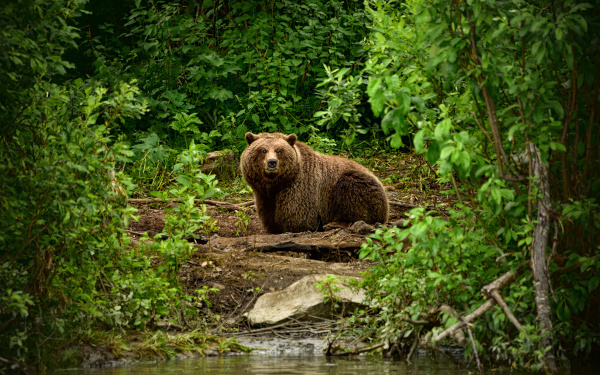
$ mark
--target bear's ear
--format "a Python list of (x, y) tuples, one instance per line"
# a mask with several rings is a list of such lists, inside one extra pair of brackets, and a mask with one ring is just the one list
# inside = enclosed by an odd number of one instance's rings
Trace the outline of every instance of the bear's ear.
[(294, 146), (294, 145), (297, 140), (297, 136), (294, 134), (290, 134), (286, 139), (286, 141), (291, 145), (289, 146)]
[(245, 138), (248, 144), (249, 145), (254, 142), (257, 138), (258, 137), (253, 134), (254, 133), (248, 132), (245, 134)]

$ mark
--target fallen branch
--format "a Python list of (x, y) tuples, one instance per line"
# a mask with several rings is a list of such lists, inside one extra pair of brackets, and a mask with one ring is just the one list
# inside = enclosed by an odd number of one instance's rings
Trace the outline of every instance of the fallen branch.
[(423, 320), (414, 320), (406, 318), (401, 318), (400, 320), (416, 326), (435, 326), (439, 325), (439, 322), (435, 321)]
[(227, 333), (223, 334), (226, 336), (233, 336), (237, 337), (246, 336), (262, 336), (266, 333), (270, 333), (275, 334), (281, 337), (286, 334), (290, 335), (299, 333), (310, 334), (315, 334), (317, 335), (340, 330), (339, 326), (336, 325), (337, 323), (330, 321), (315, 322), (309, 321), (305, 322), (294, 319), (275, 325), (252, 330), (252, 329), (243, 332)]
[[(198, 235), (198, 238), (193, 237), (189, 237), (181, 238), (189, 242), (196, 244), (203, 244), (201, 245), (208, 243), (208, 238), (204, 235)], [(154, 231), (138, 232), (140, 231), (127, 230), (123, 230), (126, 232), (138, 236), (142, 237), (147, 235), (152, 237), (153, 238), (160, 233)], [(169, 239), (169, 236), (164, 234), (160, 236), (160, 240), (164, 241)]]
[[(449, 336), (455, 336), (457, 331), (463, 328), (465, 324), (472, 322), (487, 311), (491, 309), (496, 303), (495, 299), (488, 299), (487, 301), (469, 314), (463, 317), (463, 319), (431, 339), (433, 343), (440, 341)], [(491, 294), (491, 290), (500, 290), (511, 283), (515, 279), (521, 268), (519, 268), (513, 271), (509, 271), (489, 284), (482, 288), (482, 293), (485, 295)]]
[[(195, 203), (200, 203), (214, 206), (234, 211), (240, 210), (255, 203), (254, 200), (242, 203), (236, 204), (228, 202), (216, 201), (212, 200), (208, 200), (194, 199)], [(128, 201), (129, 203), (144, 204), (160, 202), (166, 202), (159, 198), (144, 198), (142, 199), (129, 199)], [(174, 202), (179, 203), (182, 201), (179, 199), (174, 199), (169, 201), (169, 203)]]

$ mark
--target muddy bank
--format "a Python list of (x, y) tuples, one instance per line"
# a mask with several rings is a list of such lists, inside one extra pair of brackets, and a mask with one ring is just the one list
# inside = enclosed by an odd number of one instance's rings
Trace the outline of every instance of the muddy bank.
[[(322, 274), (332, 274), (348, 277), (357, 277), (371, 266), (370, 262), (358, 259), (358, 252), (369, 231), (337, 228), (322, 232), (289, 233), (277, 235), (267, 235), (260, 222), (254, 206), (248, 203), (253, 198), (249, 189), (245, 188), (238, 177), (232, 185), (222, 184), (224, 190), (228, 190), (227, 198), (219, 200), (243, 206), (243, 216), (249, 220), (246, 228), (240, 227), (240, 214), (235, 208), (207, 205), (208, 213), (216, 222), (219, 230), (210, 237), (210, 242), (204, 245), (195, 245), (197, 250), (182, 267), (180, 277), (185, 290), (191, 292), (205, 286), (218, 289), (219, 293), (209, 294), (210, 309), (205, 306), (198, 307), (199, 315), (214, 323), (213, 332), (228, 332), (249, 328), (242, 318), (260, 295), (284, 289), (307, 275)], [(359, 161), (373, 171), (384, 184), (390, 203), (389, 225), (394, 223), (399, 224), (409, 210), (415, 207), (451, 206), (455, 197), (439, 193), (450, 186), (436, 183), (435, 175), (420, 156), (400, 154), (381, 159), (375, 158)], [(159, 203), (137, 203), (133, 199), (131, 204), (139, 209), (140, 221), (131, 223), (132, 232), (160, 232), (164, 226), (165, 206)]]

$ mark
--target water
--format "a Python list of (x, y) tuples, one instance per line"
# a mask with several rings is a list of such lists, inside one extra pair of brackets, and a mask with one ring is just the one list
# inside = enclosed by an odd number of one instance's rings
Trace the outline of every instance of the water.
[(315, 339), (292, 340), (273, 338), (240, 338), (239, 343), (254, 348), (262, 348), (250, 354), (217, 356), (188, 359), (177, 359), (169, 361), (157, 361), (153, 363), (131, 363), (115, 367), (93, 368), (57, 371), (54, 375), (134, 375), (157, 374), (165, 375), (174, 374), (181, 375), (204, 374), (217, 375), (240, 374), (309, 374), (313, 375), (330, 374), (360, 374), (386, 374), (455, 375), (472, 374), (477, 372), (473, 366), (470, 370), (457, 367), (453, 362), (443, 358), (433, 360), (422, 352), (416, 353), (411, 364), (404, 361), (386, 361), (364, 355), (349, 357), (327, 357), (322, 354), (326, 344), (325, 340)]
[(137, 364), (111, 368), (85, 369), (74, 371), (62, 371), (58, 374), (113, 375), (133, 375), (156, 374), (166, 375), (173, 374), (181, 375), (204, 374), (218, 375), (239, 374), (309, 374), (313, 375), (330, 374), (361, 374), (398, 374), (409, 375), (413, 374), (428, 375), (463, 375), (476, 373), (475, 369), (468, 370), (459, 368), (447, 360), (434, 361), (426, 358), (417, 358), (411, 365), (404, 361), (385, 361), (374, 359), (369, 359), (365, 356), (353, 357), (339, 357), (327, 358), (321, 355), (265, 355), (252, 354), (248, 355), (232, 355), (181, 360), (175, 360), (153, 364)]

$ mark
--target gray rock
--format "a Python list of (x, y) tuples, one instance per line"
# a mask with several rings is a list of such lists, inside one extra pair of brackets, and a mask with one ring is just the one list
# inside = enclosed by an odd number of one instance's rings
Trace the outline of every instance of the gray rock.
[(365, 306), (362, 301), (366, 298), (364, 291), (354, 292), (342, 281), (343, 277), (339, 277), (339, 283), (335, 287), (341, 289), (333, 294), (338, 300), (339, 307), (335, 310), (332, 301), (324, 302), (324, 295), (316, 289), (315, 284), (322, 281), (328, 275), (310, 275), (296, 282), (283, 290), (262, 295), (257, 301), (254, 307), (247, 315), (248, 321), (253, 325), (273, 325), (292, 318), (302, 320), (313, 320), (320, 318), (333, 318), (338, 316), (342, 313), (347, 314), (352, 313), (355, 308)]
[(377, 229), (373, 226), (364, 222), (365, 221), (358, 221), (354, 223), (353, 223), (348, 230), (353, 233), (355, 233), (363, 235), (368, 235), (375, 232)]
[(235, 176), (238, 172), (239, 166), (239, 162), (233, 152), (227, 150), (225, 151), (216, 151), (208, 153), (201, 168), (201, 172), (207, 174), (215, 174), (218, 178), (222, 178), (226, 176)]

